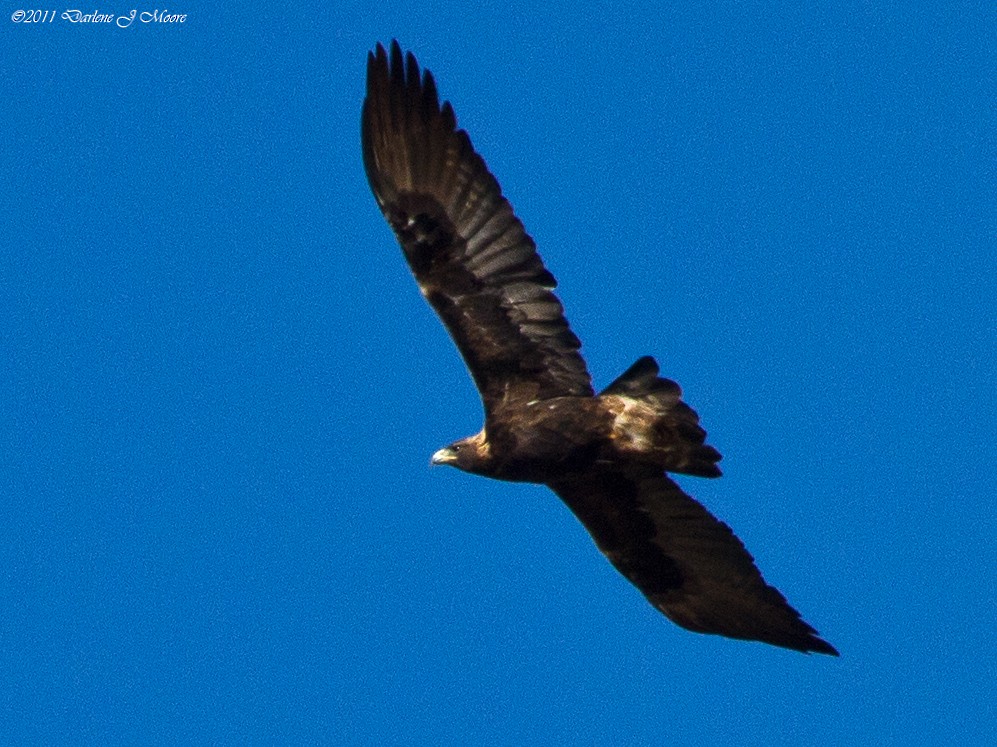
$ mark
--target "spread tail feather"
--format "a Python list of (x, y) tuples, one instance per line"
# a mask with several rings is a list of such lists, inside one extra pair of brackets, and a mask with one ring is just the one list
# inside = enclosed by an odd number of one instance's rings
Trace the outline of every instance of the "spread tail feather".
[(653, 406), (660, 414), (658, 425), (664, 437), (674, 448), (677, 440), (678, 446), (671, 455), (667, 471), (705, 477), (717, 477), (722, 474), (716, 464), (722, 457), (718, 451), (705, 443), (706, 431), (700, 426), (697, 413), (681, 400), (681, 389), (675, 381), (658, 376), (659, 367), (653, 357), (645, 356), (639, 359), (603, 391), (601, 395), (615, 395), (640, 400)]

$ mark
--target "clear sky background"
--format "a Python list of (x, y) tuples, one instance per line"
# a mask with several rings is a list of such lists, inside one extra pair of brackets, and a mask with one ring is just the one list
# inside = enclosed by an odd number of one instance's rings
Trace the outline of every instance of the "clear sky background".
[[(519, 3), (506, 0), (457, 9), (442, 2), (187, 6), (184, 25), (20, 24), (0, 17), (0, 649), (0, 743), (469, 743), (712, 744), (982, 743), (996, 739), (997, 593), (994, 438), (997, 427), (997, 14), (992, 3), (691, 3), (651, 9), (614, 3)], [(480, 427), (480, 401), (450, 340), (420, 296), (364, 179), (358, 136), (367, 50), (395, 36), (430, 68), (560, 282), (559, 294), (600, 388), (646, 353), (680, 384), (724, 457), (722, 480), (680, 479), (683, 486), (737, 531), (767, 577), (843, 655), (836, 659), (685, 632), (660, 615), (604, 560), (578, 523), (546, 488), (491, 482), (427, 464), (433, 450)], [(84, 9), (123, 15), (131, 6), (110, 3)]]

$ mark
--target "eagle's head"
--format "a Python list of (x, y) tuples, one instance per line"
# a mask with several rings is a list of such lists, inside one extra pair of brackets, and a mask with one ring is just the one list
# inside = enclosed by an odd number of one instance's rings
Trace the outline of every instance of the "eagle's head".
[(487, 474), (491, 463), (490, 446), (483, 430), (477, 434), (457, 441), (435, 452), (431, 458), (431, 465), (448, 465), (470, 473)]

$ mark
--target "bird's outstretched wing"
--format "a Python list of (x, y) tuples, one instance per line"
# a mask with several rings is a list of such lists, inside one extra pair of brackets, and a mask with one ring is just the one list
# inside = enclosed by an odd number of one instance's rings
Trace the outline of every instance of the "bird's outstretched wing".
[(803, 652), (815, 652), (837, 655), (837, 651), (817, 634), (788, 603), (779, 591), (765, 582), (748, 551), (732, 531), (664, 475), (636, 467), (610, 465), (603, 469), (561, 479), (549, 485), (575, 514), (613, 565), (671, 620), (688, 630), (762, 642)]
[(449, 101), (440, 106), (433, 77), (429, 71), (421, 73), (413, 54), (403, 55), (396, 41), (389, 56), (381, 45), (368, 58), (367, 93), (362, 112), (362, 146), (367, 177), (378, 204), (395, 233), (422, 292), (443, 321), (470, 370), (489, 414), (499, 406), (564, 395), (592, 395), (591, 380), (579, 351), (580, 342), (567, 325), (560, 302), (551, 291), (557, 285), (538, 255), (534, 245), (464, 130), (458, 129)]

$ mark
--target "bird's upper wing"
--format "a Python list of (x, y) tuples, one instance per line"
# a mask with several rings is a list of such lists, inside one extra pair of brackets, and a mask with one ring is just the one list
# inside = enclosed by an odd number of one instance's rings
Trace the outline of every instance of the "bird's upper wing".
[(681, 626), (694, 631), (763, 642), (795, 650), (837, 655), (837, 651), (817, 634), (788, 603), (779, 591), (765, 582), (748, 551), (732, 531), (665, 476), (645, 469), (607, 466), (599, 470), (568, 477), (550, 484), (591, 534), (600, 550), (662, 613)]
[(591, 380), (579, 351), (580, 343), (566, 322), (561, 304), (551, 290), (557, 285), (535, 250), (535, 246), (464, 131), (458, 129), (449, 101), (440, 106), (433, 77), (427, 70), (422, 74), (411, 52), (404, 58), (396, 41), (391, 48), (391, 60), (381, 44), (368, 58), (367, 93), (362, 112), (362, 147), (368, 181), (381, 209), (396, 235), (424, 296), (437, 312), (457, 345), (479, 389), (487, 414), (500, 405), (562, 395), (592, 395)]

